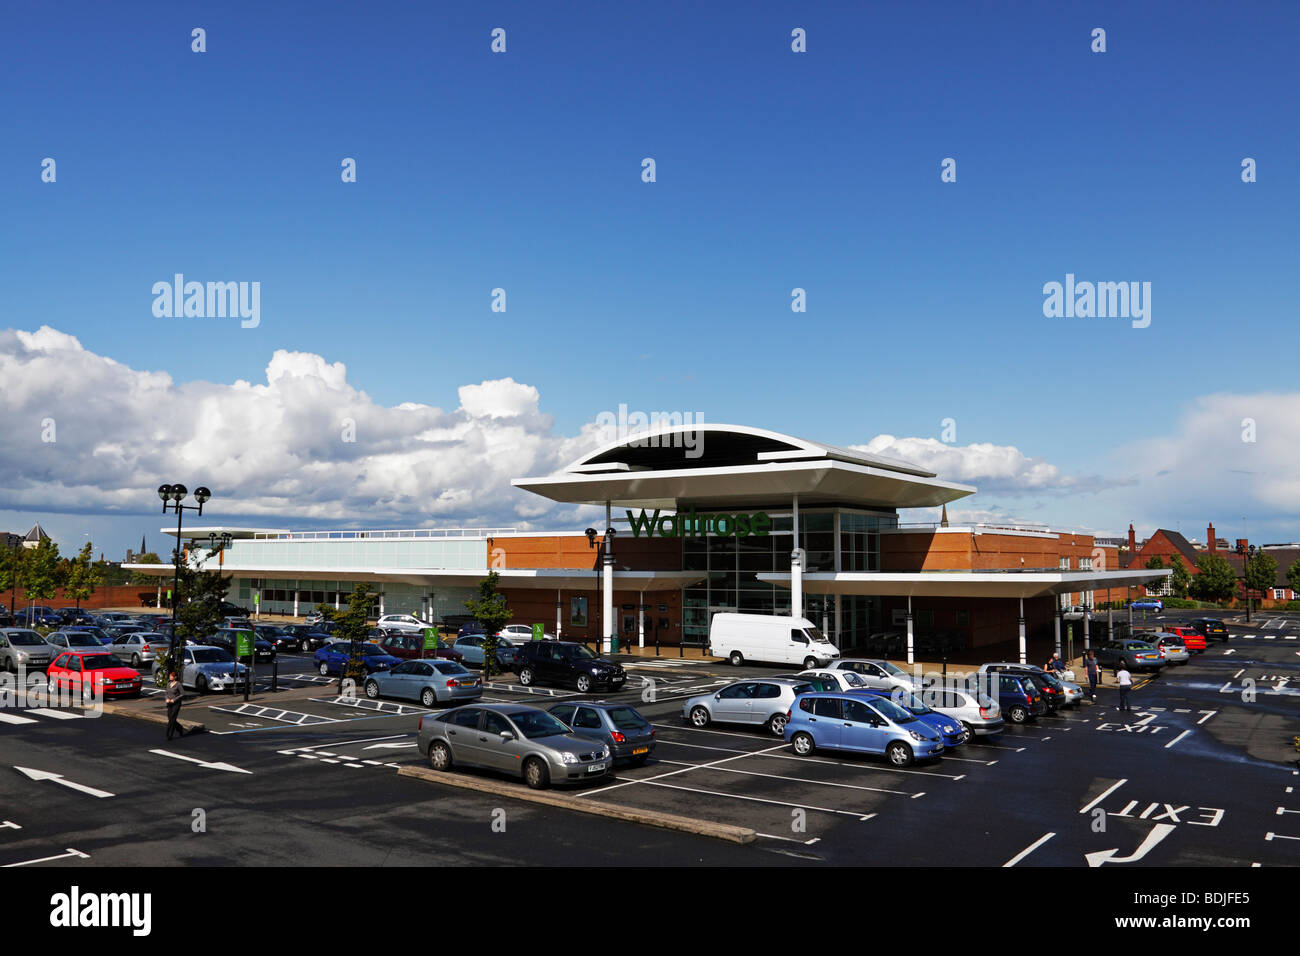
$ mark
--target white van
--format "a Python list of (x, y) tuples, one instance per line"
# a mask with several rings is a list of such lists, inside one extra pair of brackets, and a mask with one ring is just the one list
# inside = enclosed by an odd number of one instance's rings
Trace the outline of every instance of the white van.
[(714, 656), (728, 658), (733, 665), (740, 665), (747, 660), (800, 665), (805, 669), (826, 666), (840, 657), (839, 651), (809, 619), (800, 617), (720, 612), (713, 616), (710, 627), (709, 652)]

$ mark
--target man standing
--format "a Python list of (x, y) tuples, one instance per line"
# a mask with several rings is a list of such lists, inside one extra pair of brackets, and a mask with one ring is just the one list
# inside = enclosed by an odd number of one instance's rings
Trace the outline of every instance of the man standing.
[(1096, 703), (1096, 688), (1099, 677), (1099, 668), (1093, 651), (1089, 650), (1085, 656), (1085, 666), (1089, 687), (1089, 694), (1092, 702)]
[(166, 732), (167, 740), (171, 740), (174, 733), (180, 736), (184, 736), (184, 731), (178, 720), (183, 698), (183, 688), (175, 671), (170, 671), (165, 697), (168, 720)]
[(1128, 697), (1132, 684), (1132, 680), (1131, 675), (1125, 664), (1121, 662), (1116, 675), (1120, 698), (1119, 709), (1121, 712), (1133, 710), (1129, 704)]

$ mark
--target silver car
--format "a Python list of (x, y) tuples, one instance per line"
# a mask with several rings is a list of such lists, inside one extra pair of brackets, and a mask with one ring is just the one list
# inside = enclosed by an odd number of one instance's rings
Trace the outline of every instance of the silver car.
[(14, 672), (21, 666), (29, 670), (42, 670), (46, 669), (56, 653), (37, 631), (23, 628), (2, 628), (0, 632), (0, 661), (5, 671)]
[[(248, 682), (247, 667), (243, 663), (236, 664), (231, 654), (223, 648), (201, 645), (193, 645), (184, 647), (182, 654), (182, 670), (180, 676), (182, 687), (192, 687), (201, 694), (210, 690), (219, 692), (228, 689), (236, 691), (242, 690)], [(156, 680), (160, 667), (159, 662), (155, 661), (154, 673)]]
[(365, 680), (364, 688), (367, 698), (391, 697), (418, 701), (427, 708), (439, 703), (464, 703), (479, 699), (483, 692), (481, 679), (458, 662), (440, 659), (406, 660), (386, 671), (374, 671)]
[(542, 789), (553, 783), (568, 783), (605, 778), (611, 771), (613, 761), (608, 747), (602, 743), (572, 733), (569, 727), (544, 710), (526, 705), (504, 704), (491, 706), (467, 705), (436, 714), (425, 714), (420, 717), (417, 746), (434, 770), (445, 771), (458, 764), (501, 771), (523, 779), (532, 789)]
[(153, 662), (158, 655), (165, 655), (169, 646), (167, 638), (160, 634), (152, 632), (135, 632), (121, 635), (113, 640), (107, 650), (129, 662), (130, 666), (140, 669), (142, 664)]
[(70, 650), (104, 650), (104, 644), (91, 633), (82, 631), (68, 630), (59, 630), (48, 635), (44, 641), (57, 653)]
[(815, 669), (798, 672), (795, 677), (814, 677), (832, 680), (837, 683), (840, 691), (847, 691), (863, 689), (876, 689), (863, 676), (852, 670), (828, 669)]
[(972, 736), (986, 736), (1000, 733), (1006, 725), (997, 702), (986, 696), (965, 689), (933, 686), (920, 693), (924, 703), (937, 712), (958, 720)]
[(689, 698), (683, 703), (682, 716), (697, 728), (707, 727), (712, 722), (743, 724), (765, 727), (773, 736), (782, 737), (791, 707), (799, 695), (816, 691), (813, 685), (796, 679), (780, 678), (738, 680), (716, 691)]
[(1147, 639), (1155, 646), (1164, 650), (1166, 662), (1170, 664), (1187, 664), (1190, 659), (1190, 654), (1181, 636), (1173, 633), (1160, 632), (1148, 636)]
[(852, 670), (862, 677), (869, 687), (879, 689), (891, 689), (898, 688), (911, 691), (920, 691), (923, 686), (923, 680), (906, 672), (888, 660), (879, 659), (845, 658), (828, 665), (831, 670)]

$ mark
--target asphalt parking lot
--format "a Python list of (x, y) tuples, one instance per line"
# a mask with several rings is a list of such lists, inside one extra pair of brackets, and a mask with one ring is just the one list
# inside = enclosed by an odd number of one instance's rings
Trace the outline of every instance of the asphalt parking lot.
[[(572, 799), (663, 812), (752, 829), (757, 840), (746, 847), (528, 804), (522, 783), (519, 803), (397, 776), (397, 768), (423, 764), (414, 740), (420, 705), (341, 696), (336, 681), (315, 674), (308, 655), (283, 655), (275, 694), (262, 671), (252, 700), (216, 694), (187, 702), (185, 718), (203, 722), (208, 731), (167, 745), (161, 725), (106, 716), (90, 721), (71, 709), (0, 710), (0, 752), (9, 765), (62, 774), (76, 785), (114, 794), (108, 799), (11, 771), (0, 785), (0, 806), (23, 807), (57, 792), (70, 809), (65, 826), (50, 844), (93, 854), (69, 862), (119, 860), (144, 844), (129, 823), (106, 847), (89, 806), (131, 795), (139, 774), (166, 772), (179, 789), (168, 794), (197, 808), (234, 786), (248, 830), (230, 834), (227, 860), (257, 861), (259, 834), (281, 846), (295, 832), (293, 855), (274, 860), (327, 863), (366, 856), (368, 840), (405, 862), (428, 857), (467, 861), (510, 858), (489, 821), (498, 809), (509, 817), (510, 853), (529, 863), (561, 858), (588, 863), (590, 834), (608, 831), (610, 842), (596, 854), (605, 862), (771, 862), (774, 853), (792, 863), (1013, 866), (1277, 866), (1300, 861), (1300, 778), (1291, 737), (1300, 732), (1300, 620), (1293, 616), (1231, 625), (1232, 639), (1134, 688), (1132, 714), (1119, 714), (1113, 689), (1102, 689), (1100, 701), (969, 743), (931, 763), (896, 769), (876, 759), (826, 752), (798, 758), (782, 740), (760, 731), (717, 724), (697, 729), (681, 720), (681, 700), (741, 677), (780, 671), (697, 662), (627, 661), (631, 680), (617, 695), (584, 695), (562, 688), (523, 688), (502, 677), (489, 682), (483, 700), (545, 704), (582, 697), (630, 702), (655, 724), (657, 748), (649, 763), (568, 793)], [(0, 828), (0, 864), (42, 859), (41, 847), (22, 842), (32, 831)], [(322, 837), (347, 835), (343, 850)]]

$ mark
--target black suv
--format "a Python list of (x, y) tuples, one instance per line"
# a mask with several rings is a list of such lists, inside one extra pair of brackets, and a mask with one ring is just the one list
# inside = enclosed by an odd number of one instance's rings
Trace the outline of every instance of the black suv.
[[(221, 628), (207, 638), (202, 643), (224, 649), (234, 656), (236, 652), (236, 629)], [(254, 645), (255, 663), (268, 663), (276, 659), (276, 651), (274, 645), (262, 637), (255, 634)], [(240, 630), (250, 630), (244, 627)]]
[(1198, 618), (1190, 621), (1189, 626), (1205, 637), (1207, 641), (1214, 640), (1226, 643), (1229, 641), (1229, 634), (1226, 626), (1222, 620), (1209, 618)]
[(530, 686), (536, 683), (573, 685), (581, 692), (588, 692), (595, 686), (605, 686), (613, 690), (619, 690), (628, 679), (623, 667), (612, 661), (598, 657), (584, 645), (570, 642), (550, 641), (528, 641), (519, 646), (514, 668), (521, 684)]

